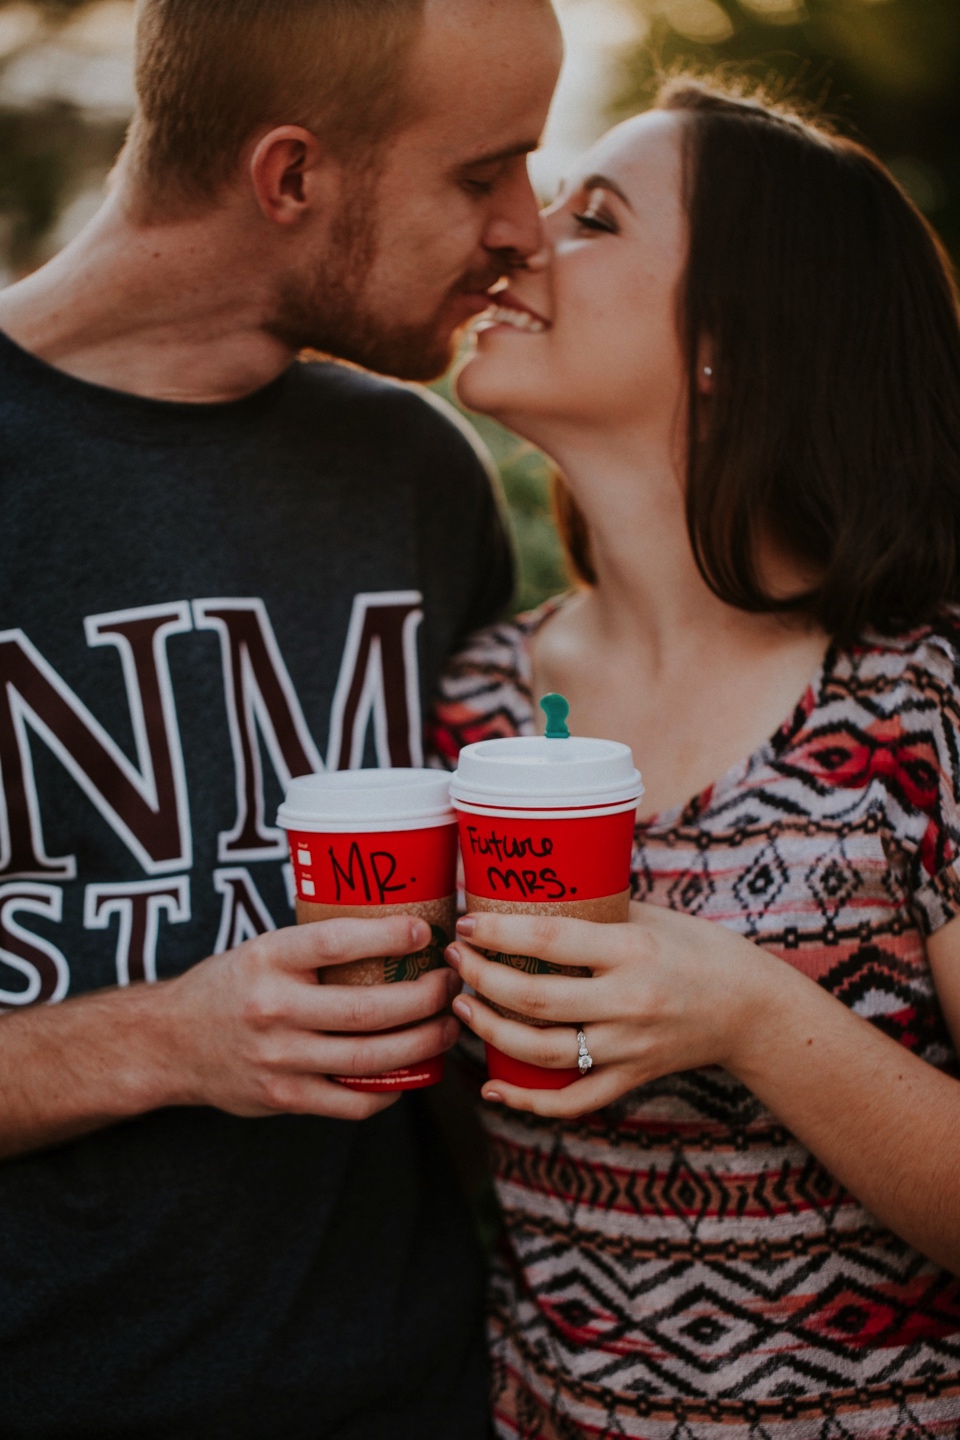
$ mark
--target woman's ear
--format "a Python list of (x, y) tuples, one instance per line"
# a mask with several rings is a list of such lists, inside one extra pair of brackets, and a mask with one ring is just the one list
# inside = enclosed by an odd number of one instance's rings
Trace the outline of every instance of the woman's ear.
[(712, 339), (703, 338), (698, 348), (697, 374), (696, 378), (698, 394), (702, 397), (708, 397), (713, 395), (715, 388), (715, 378), (714, 349)]

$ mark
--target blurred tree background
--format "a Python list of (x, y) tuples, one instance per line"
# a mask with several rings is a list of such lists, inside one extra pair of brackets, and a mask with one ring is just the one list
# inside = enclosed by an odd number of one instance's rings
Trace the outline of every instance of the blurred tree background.
[[(568, 63), (543, 153), (533, 171), (545, 199), (550, 199), (557, 178), (608, 122), (648, 105), (662, 74), (683, 67), (749, 75), (819, 104), (843, 132), (861, 139), (878, 152), (960, 260), (960, 0), (556, 0), (568, 39)], [(27, 272), (67, 243), (100, 204), (105, 176), (119, 148), (132, 106), (133, 0), (0, 0), (0, 284)], [(522, 558), (521, 606), (531, 605), (567, 584), (550, 515), (548, 466), (537, 452), (489, 422), (471, 417), (500, 464)]]
[(863, 141), (878, 153), (940, 232), (955, 258), (960, 258), (960, 3), (956, 0), (658, 0), (646, 7), (650, 24), (642, 44), (631, 51), (618, 109), (628, 114), (650, 102), (660, 71), (682, 65), (733, 71), (775, 84), (818, 104), (843, 132)]

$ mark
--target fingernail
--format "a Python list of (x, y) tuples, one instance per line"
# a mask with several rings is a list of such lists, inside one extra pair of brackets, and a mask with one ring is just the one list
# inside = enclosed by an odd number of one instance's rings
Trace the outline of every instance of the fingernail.
[(485, 1087), (482, 1091), (482, 1097), (486, 1100), (493, 1103), (503, 1103), (503, 1096), (497, 1091)]
[(462, 959), (461, 953), (455, 945), (450, 945), (445, 952), (445, 957), (448, 963), (456, 969), (459, 969)]
[(460, 919), (457, 924), (457, 930), (458, 934), (468, 937), (475, 933), (476, 927), (476, 919), (470, 916), (465, 916)]
[(472, 1009), (468, 1002), (462, 997), (458, 997), (453, 1001), (452, 1008), (455, 1014), (467, 1024), (472, 1024)]
[(414, 919), (412, 923), (411, 932), (412, 944), (419, 948), (423, 948), (429, 943), (431, 936), (430, 928), (424, 920), (420, 919)]

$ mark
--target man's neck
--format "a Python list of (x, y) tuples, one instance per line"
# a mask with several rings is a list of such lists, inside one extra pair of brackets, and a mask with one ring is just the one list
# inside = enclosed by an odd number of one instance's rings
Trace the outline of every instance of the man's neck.
[(91, 225), (48, 265), (0, 294), (0, 329), (25, 350), (78, 379), (149, 398), (192, 403), (211, 403), (235, 400), (266, 385), (286, 369), (293, 357), (291, 350), (263, 327), (270, 304), (268, 268), (252, 250), (243, 219), (226, 208), (161, 226), (143, 227), (130, 221), (120, 195), (112, 195)]

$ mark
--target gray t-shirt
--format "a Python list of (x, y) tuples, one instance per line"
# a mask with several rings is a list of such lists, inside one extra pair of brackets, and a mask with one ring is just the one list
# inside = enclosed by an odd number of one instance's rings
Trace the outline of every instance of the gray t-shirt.
[[(443, 658), (464, 634), (496, 616), (511, 592), (510, 554), (487, 472), (465, 436), (413, 391), (336, 365), (295, 365), (267, 388), (237, 403), (201, 407), (150, 401), (88, 385), (52, 369), (0, 336), (0, 1008), (56, 1001), (101, 987), (164, 979), (263, 930), (292, 923), (290, 875), (275, 813), (287, 778), (310, 770), (421, 762), (421, 717)], [(155, 1440), (469, 1439), (485, 1434), (479, 1264), (466, 1217), (418, 1096), (361, 1125), (293, 1116), (252, 1122), (205, 1109), (167, 1109), (52, 1150), (0, 1164), (0, 1435), (13, 1437)], [(51, 1057), (69, 1079), (70, 1056)]]

